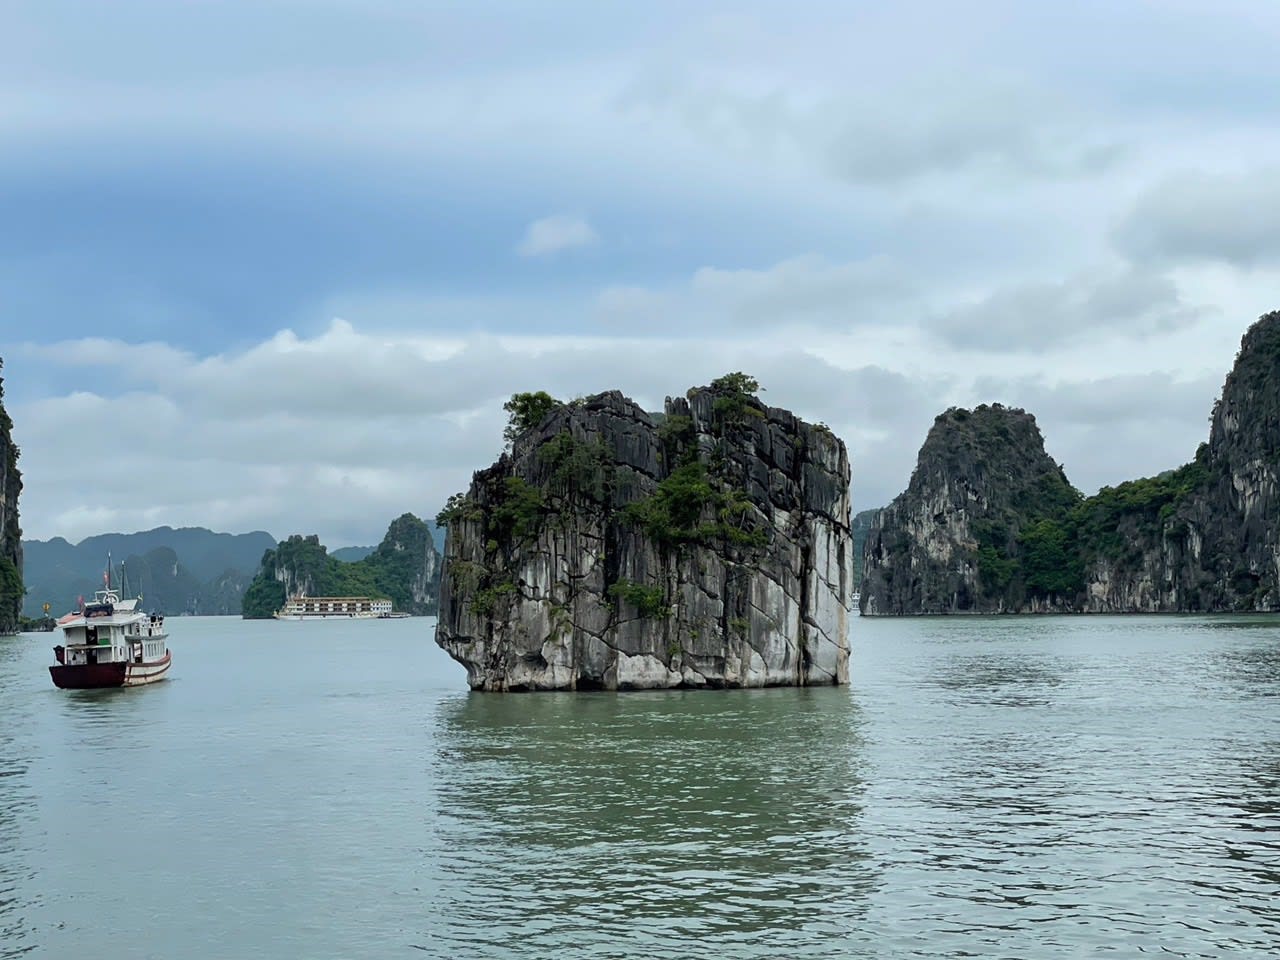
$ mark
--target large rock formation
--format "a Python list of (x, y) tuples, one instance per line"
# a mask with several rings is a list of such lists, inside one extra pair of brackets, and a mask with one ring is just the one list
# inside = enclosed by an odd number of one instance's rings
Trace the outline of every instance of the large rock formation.
[(24, 593), (22, 574), (23, 559), (18, 504), (22, 483), (17, 464), (19, 450), (12, 438), (12, 422), (3, 405), (3, 380), (0, 378), (0, 635), (17, 632)]
[[(1263, 315), (1244, 335), (1236, 362), (1214, 407), (1209, 441), (1199, 448), (1192, 462), (1157, 476), (1104, 488), (1095, 496), (1072, 501), (1060, 469), (1044, 453), (1038, 431), (1016, 433), (1020, 413), (993, 408), (948, 412), (937, 421), (922, 450), (909, 488), (880, 517), (869, 539), (862, 587), (863, 612), (869, 614), (1064, 610), (1089, 612), (1280, 611), (1280, 312)], [(1004, 423), (1010, 435), (968, 426), (980, 410), (989, 424)]]
[(1090, 499), (1081, 535), (1085, 572), (1085, 609), (1096, 611), (1280, 611), (1280, 311), (1261, 317), (1244, 335), (1236, 361), (1213, 410), (1209, 439), (1197, 452), (1194, 461), (1161, 477), (1122, 485)]
[(356, 562), (344, 562), (330, 556), (316, 535), (294, 535), (264, 553), (260, 569), (243, 596), (242, 616), (249, 619), (269, 618), (284, 605), (286, 599), (301, 596), (366, 596), (389, 597), (397, 611), (418, 615), (432, 614), (436, 610), (439, 584), (440, 556), (427, 525), (414, 515), (406, 513), (391, 523), (381, 543), (370, 554)]
[(1026, 533), (1057, 522), (1080, 500), (1058, 464), (1049, 457), (1034, 417), (1022, 410), (994, 404), (969, 410), (953, 408), (937, 417), (921, 449), (908, 488), (877, 516), (865, 546), (861, 599), (863, 614), (986, 612), (1049, 608), (1065, 601), (1046, 577), (1014, 575), (1042, 544), (1025, 542)]
[(468, 494), (454, 497), (439, 519), (448, 525), (436, 642), (467, 668), (469, 685), (476, 690), (616, 689), (830, 684), (847, 682), (847, 624), (852, 556), (849, 527), (849, 467), (844, 445), (827, 430), (755, 400), (751, 378), (733, 374), (667, 402), (664, 416), (651, 416), (617, 391), (554, 407), (514, 441), (512, 452), (475, 475)]

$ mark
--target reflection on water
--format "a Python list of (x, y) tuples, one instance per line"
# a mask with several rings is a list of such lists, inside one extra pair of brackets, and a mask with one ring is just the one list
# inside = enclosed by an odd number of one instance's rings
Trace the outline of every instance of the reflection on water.
[(1275, 636), (1240, 632), (1213, 642), (1200, 621), (1187, 618), (1083, 618), (1072, 620), (1013, 619), (1009, 621), (933, 624), (917, 632), (908, 623), (872, 625), (881, 646), (868, 656), (896, 679), (879, 687), (868, 727), (876, 776), (868, 784), (863, 825), (882, 875), (880, 889), (895, 891), (870, 913), (879, 928), (901, 933), (881, 944), (886, 956), (1075, 956), (1104, 951), (1195, 957), (1280, 955), (1280, 845), (1280, 787), (1275, 746), (1280, 718), (1261, 697), (1275, 693)]
[[(30, 904), (26, 890), (32, 871), (22, 851), (22, 820), (31, 816), (35, 801), (26, 779), (30, 760), (26, 735), (31, 719), (21, 708), (8, 685), (0, 683), (0, 958), (16, 957), (34, 950), (36, 946), (26, 916)], [(20, 658), (22, 638), (0, 636), (0, 676), (10, 675)]]
[[(444, 862), (443, 906), (453, 917), (450, 954), (457, 956), (548, 956), (570, 942), (588, 956), (610, 944), (630, 943), (629, 956), (686, 956), (694, 940), (734, 946), (736, 956), (798, 954), (849, 934), (865, 913), (875, 876), (859, 824), (864, 775), (859, 717), (846, 691), (827, 689), (614, 695), (476, 696), (441, 707), (438, 803)], [(509, 934), (516, 925), (526, 933), (514, 943)]]

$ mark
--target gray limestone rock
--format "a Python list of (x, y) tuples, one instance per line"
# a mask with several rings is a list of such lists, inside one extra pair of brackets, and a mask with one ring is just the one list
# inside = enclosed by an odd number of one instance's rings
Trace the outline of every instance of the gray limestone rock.
[(847, 683), (849, 597), (852, 587), (852, 549), (849, 526), (849, 465), (844, 445), (829, 432), (718, 383), (666, 401), (664, 415), (651, 415), (616, 391), (558, 406), (488, 469), (476, 473), (467, 495), (454, 498), (443, 514), (447, 529), (436, 642), (467, 669), (469, 685), (478, 690), (707, 688)]

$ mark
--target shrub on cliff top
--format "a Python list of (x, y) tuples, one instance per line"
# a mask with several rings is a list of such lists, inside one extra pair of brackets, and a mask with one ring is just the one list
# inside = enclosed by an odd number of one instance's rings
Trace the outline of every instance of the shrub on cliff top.
[(516, 393), (502, 407), (509, 415), (509, 421), (503, 433), (504, 440), (510, 443), (523, 433), (539, 425), (548, 414), (559, 405), (559, 401), (544, 391)]
[(746, 415), (763, 417), (760, 410), (749, 401), (761, 388), (757, 379), (741, 372), (734, 372), (714, 379), (710, 385), (710, 389), (716, 396), (713, 402), (713, 412), (726, 423), (740, 423)]

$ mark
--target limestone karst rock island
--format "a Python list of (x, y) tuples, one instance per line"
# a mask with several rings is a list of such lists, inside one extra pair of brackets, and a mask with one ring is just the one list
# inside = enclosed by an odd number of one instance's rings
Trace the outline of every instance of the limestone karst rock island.
[(622, 689), (840, 684), (848, 682), (847, 620), (852, 574), (848, 459), (844, 446), (825, 426), (808, 424), (753, 397), (757, 384), (739, 373), (666, 401), (664, 415), (652, 416), (617, 391), (565, 404), (548, 401), (514, 438), (512, 451), (475, 476), (467, 494), (453, 497), (439, 519), (448, 525), (436, 642), (466, 668), (475, 690)]
[(1155, 477), (1126, 482), (1085, 499), (1068, 484), (1060, 466), (1047, 457), (1038, 428), (1028, 413), (993, 405), (939, 415), (922, 448), (908, 489), (881, 513), (867, 540), (861, 597), (865, 614), (1028, 612), (1175, 612), (1280, 610), (1280, 311), (1265, 315), (1249, 328), (1212, 414), (1210, 436), (1188, 464)]
[(285, 603), (286, 599), (301, 596), (365, 596), (390, 598), (396, 611), (417, 615), (435, 613), (440, 559), (427, 523), (407, 512), (391, 523), (382, 541), (370, 554), (355, 562), (344, 562), (330, 556), (317, 535), (294, 535), (264, 553), (260, 568), (245, 593), (241, 614), (247, 619), (271, 618)]
[(21, 531), (19, 519), (18, 500), (22, 487), (21, 477), (17, 466), (18, 449), (11, 436), (12, 423), (3, 406), (3, 381), (0, 379), (0, 635), (14, 633), (18, 627), (23, 596)]

